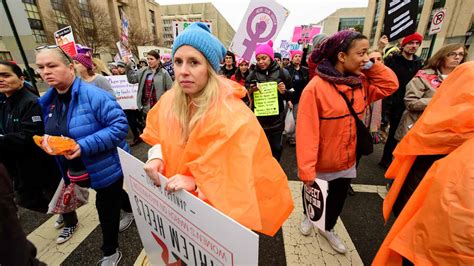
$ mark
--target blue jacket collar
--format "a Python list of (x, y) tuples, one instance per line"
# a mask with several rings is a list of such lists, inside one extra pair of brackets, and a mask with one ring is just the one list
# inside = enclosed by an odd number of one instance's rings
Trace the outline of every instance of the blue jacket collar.
[[(49, 113), (48, 109), (51, 103), (56, 97), (58, 93), (57, 92), (55, 88), (51, 87), (48, 90), (39, 100), (40, 105), (42, 106), (43, 116), (45, 116)], [(72, 85), (71, 84), (72, 94), (72, 99), (74, 99), (77, 95), (79, 93), (79, 89), (81, 85), (82, 81), (79, 77), (76, 76)]]

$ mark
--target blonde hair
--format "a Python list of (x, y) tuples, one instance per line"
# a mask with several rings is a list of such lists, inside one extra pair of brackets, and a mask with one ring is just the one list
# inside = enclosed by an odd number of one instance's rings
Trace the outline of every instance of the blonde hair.
[[(184, 92), (178, 82), (173, 83), (172, 89), (174, 92), (173, 107), (168, 112), (168, 120), (172, 119), (171, 116), (177, 119), (181, 133), (181, 138), (184, 144), (187, 141), (192, 130), (202, 121), (203, 117), (213, 109), (214, 113), (219, 107), (220, 103), (219, 98), (224, 97), (232, 93), (232, 90), (227, 90), (222, 87), (227, 87), (227, 83), (225, 83), (219, 78), (217, 74), (208, 62), (206, 60), (208, 75), (208, 79), (207, 83), (197, 96), (192, 99)], [(224, 99), (223, 103), (226, 105)]]
[(112, 75), (110, 71), (106, 66), (104, 62), (100, 59), (96, 58), (92, 58), (92, 59), (94, 66), (94, 72), (98, 74), (102, 74), (105, 73), (110, 76), (111, 75)]

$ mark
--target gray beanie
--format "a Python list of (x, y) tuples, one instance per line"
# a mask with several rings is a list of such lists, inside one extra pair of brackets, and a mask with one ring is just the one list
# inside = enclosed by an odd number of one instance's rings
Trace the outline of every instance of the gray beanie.
[(323, 41), (327, 39), (329, 37), (326, 34), (323, 33), (319, 34), (318, 34), (314, 36), (313, 35), (312, 42), (313, 49), (318, 45), (320, 45)]

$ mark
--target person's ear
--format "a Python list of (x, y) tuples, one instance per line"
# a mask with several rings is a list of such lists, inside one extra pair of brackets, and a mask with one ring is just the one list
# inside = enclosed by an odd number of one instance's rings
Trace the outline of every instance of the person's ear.
[(340, 61), (343, 65), (346, 59), (346, 54), (343, 52), (339, 52), (337, 56), (339, 63)]

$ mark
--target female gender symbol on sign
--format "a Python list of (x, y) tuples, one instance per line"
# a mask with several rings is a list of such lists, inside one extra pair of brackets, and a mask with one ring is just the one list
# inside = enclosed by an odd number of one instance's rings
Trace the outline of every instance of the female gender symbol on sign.
[[(265, 42), (269, 40), (273, 37), (276, 32), (277, 28), (277, 21), (276, 16), (272, 10), (266, 7), (258, 7), (253, 10), (248, 17), (246, 30), (248, 35), (250, 39), (245, 39), (243, 43), (246, 49), (242, 56), (242, 57), (249, 61), (256, 48), (257, 43), (261, 43)], [(254, 20), (258, 15), (264, 16), (270, 19), (272, 23), (269, 23), (271, 27), (270, 32), (265, 36), (261, 36), (266, 32), (267, 28), (267, 23), (265, 19), (258, 21), (255, 25), (255, 31), (253, 31), (252, 27)]]

